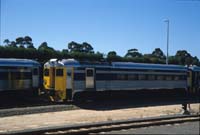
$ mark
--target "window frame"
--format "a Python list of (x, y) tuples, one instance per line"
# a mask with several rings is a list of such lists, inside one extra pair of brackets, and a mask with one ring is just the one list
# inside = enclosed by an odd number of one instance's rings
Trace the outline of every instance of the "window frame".
[(47, 68), (45, 68), (44, 71), (44, 76), (48, 77), (49, 75), (50, 77), (49, 71), (51, 70)]
[(39, 75), (39, 69), (37, 68), (33, 68), (32, 72), (34, 72), (31, 74), (35, 75)]
[(57, 78), (59, 76), (64, 76), (64, 70), (62, 69), (56, 69), (56, 74)]
[(94, 77), (94, 70), (92, 69), (87, 69), (86, 72), (86, 76), (89, 77)]

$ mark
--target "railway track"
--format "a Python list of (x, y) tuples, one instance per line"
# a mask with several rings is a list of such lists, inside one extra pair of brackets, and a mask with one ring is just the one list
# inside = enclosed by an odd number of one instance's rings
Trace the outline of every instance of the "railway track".
[(18, 131), (12, 132), (8, 132), (5, 134), (18, 134), (22, 135), (26, 134), (37, 134), (42, 135), (47, 134), (49, 135), (54, 134), (52, 135), (58, 134), (56, 135), (65, 134), (80, 134), (93, 134), (93, 133), (97, 134), (102, 132), (106, 132), (116, 130), (128, 129), (133, 128), (138, 128), (143, 127), (154, 126), (170, 124), (174, 124), (188, 122), (196, 121), (200, 121), (200, 115), (198, 114), (194, 114), (190, 115), (174, 115), (158, 117), (151, 117), (139, 119), (120, 120), (116, 121), (111, 121), (95, 123), (84, 124), (72, 125), (66, 125), (54, 127), (42, 128), (27, 130)]

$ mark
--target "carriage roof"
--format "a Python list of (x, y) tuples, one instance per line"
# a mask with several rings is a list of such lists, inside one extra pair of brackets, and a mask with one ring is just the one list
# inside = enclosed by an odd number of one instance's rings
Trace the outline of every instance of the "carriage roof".
[(40, 66), (40, 64), (36, 61), (28, 59), (21, 59), (7, 58), (0, 58), (0, 66), (17, 66), (24, 67), (22, 66), (29, 67), (36, 66)]
[(66, 66), (79, 67), (103, 67), (103, 68), (107, 67), (111, 67), (111, 65), (107, 62), (90, 62), (88, 61), (80, 62), (76, 60), (72, 59), (64, 59), (60, 62), (62, 63)]
[(192, 71), (196, 71), (200, 72), (200, 67), (196, 66), (191, 66), (190, 69), (194, 70)]
[(158, 64), (151, 64), (141, 63), (125, 62), (113, 62), (112, 65), (113, 67), (118, 68), (125, 68), (138, 69), (142, 69), (157, 70), (176, 70), (187, 71), (187, 67), (182, 66), (178, 65), (174, 65)]
[(141, 63), (125, 62), (113, 62), (109, 64), (108, 62), (93, 62), (95, 63), (89, 62), (80, 62), (76, 60), (72, 59), (65, 59), (61, 60), (61, 63), (64, 63), (62, 64), (66, 66), (77, 67), (89, 67), (106, 68), (114, 68), (131, 69), (141, 69), (158, 70), (172, 70), (187, 71), (187, 67), (182, 66), (178, 65), (173, 65), (157, 64), (147, 64)]

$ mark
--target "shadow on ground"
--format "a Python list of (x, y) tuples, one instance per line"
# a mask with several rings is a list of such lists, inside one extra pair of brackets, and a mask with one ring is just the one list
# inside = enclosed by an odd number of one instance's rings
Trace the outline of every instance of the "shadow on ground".
[[(183, 103), (199, 103), (199, 96), (189, 96), (185, 94), (185, 92), (169, 91), (162, 92), (158, 91), (134, 91), (132, 92), (112, 92), (96, 93), (90, 94), (92, 93), (86, 93), (78, 94), (74, 103), (77, 107), (84, 109), (99, 110), (107, 110), (122, 109), (133, 108), (146, 107), (153, 106), (172, 105), (176, 105), (180, 104), (180, 108)], [(84, 100), (86, 99), (86, 96), (88, 100)]]

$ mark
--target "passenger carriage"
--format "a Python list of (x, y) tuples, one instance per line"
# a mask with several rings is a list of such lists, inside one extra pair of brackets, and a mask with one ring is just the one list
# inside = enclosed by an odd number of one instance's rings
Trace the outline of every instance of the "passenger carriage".
[(0, 92), (22, 92), (31, 91), (37, 93), (41, 80), (39, 76), (39, 71), (40, 67), (41, 67), (39, 63), (33, 60), (23, 59), (4, 58), (0, 58)]
[(52, 99), (57, 100), (57, 99), (66, 100), (73, 100), (73, 98), (76, 93), (88, 91), (88, 92), (97, 91), (126, 91), (155, 89), (168, 90), (173, 89), (186, 91), (188, 86), (187, 83), (187, 71), (188, 71), (187, 67), (175, 65), (150, 64), (143, 64), (128, 62), (115, 62), (109, 63), (103, 62), (105, 63), (99, 62), (94, 63), (88, 62), (80, 62), (76, 60), (72, 59), (67, 59), (59, 60), (53, 59), (44, 64), (44, 88), (52, 95)]
[(200, 67), (196, 66), (190, 66), (189, 69), (189, 87), (190, 93), (196, 94), (200, 94)]

